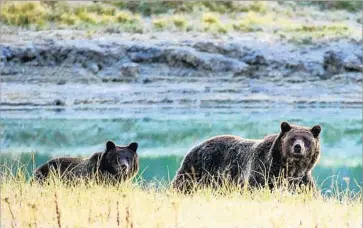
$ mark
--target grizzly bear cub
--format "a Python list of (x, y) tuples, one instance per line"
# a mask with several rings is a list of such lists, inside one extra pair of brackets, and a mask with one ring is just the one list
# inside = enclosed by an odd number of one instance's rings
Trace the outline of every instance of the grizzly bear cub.
[(139, 167), (137, 151), (138, 145), (135, 141), (127, 146), (116, 146), (114, 142), (108, 141), (106, 144), (106, 148), (104, 152), (94, 153), (91, 157), (84, 159), (76, 157), (61, 157), (52, 159), (47, 162), (36, 169), (34, 173), (34, 180), (42, 183), (49, 175), (51, 171), (52, 171), (63, 180), (67, 180), (68, 182), (72, 182), (76, 179), (88, 179), (86, 180), (94, 179), (98, 181), (106, 181), (113, 184), (132, 178), (138, 171)]
[(276, 186), (277, 180), (288, 180), (289, 186), (295, 187), (304, 185), (310, 188), (316, 188), (310, 172), (318, 161), (320, 156), (320, 144), (319, 135), (321, 131), (321, 127), (317, 125), (311, 128), (301, 126), (291, 125), (286, 122), (281, 122), (281, 132), (278, 134), (269, 135), (260, 140), (245, 139), (237, 136), (227, 135), (218, 136), (208, 139), (192, 149), (185, 157), (172, 183), (173, 187), (183, 192), (190, 192), (194, 187), (208, 186), (217, 187), (227, 183), (239, 186), (260, 187), (268, 186), (271, 190)]

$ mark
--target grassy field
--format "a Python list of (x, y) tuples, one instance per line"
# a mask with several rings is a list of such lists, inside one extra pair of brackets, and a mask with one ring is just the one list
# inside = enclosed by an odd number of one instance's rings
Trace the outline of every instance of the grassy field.
[(1, 227), (362, 227), (362, 200), (361, 195), (352, 198), (345, 192), (333, 197), (314, 196), (310, 193), (294, 195), (282, 190), (271, 193), (265, 189), (254, 192), (243, 191), (241, 194), (234, 189), (226, 189), (216, 192), (206, 189), (197, 192), (193, 195), (181, 195), (165, 187), (157, 190), (151, 187), (144, 188), (128, 183), (116, 187), (104, 185), (82, 185), (75, 187), (67, 187), (58, 182), (44, 187), (36, 185), (31, 185), (20, 179), (3, 179), (1, 186)]
[(307, 43), (319, 39), (350, 37), (360, 35), (361, 17), (360, 10), (360, 3), (356, 1), (323, 3), (264, 2), (260, 1), (240, 2), (214, 2), (199, 1), (195, 2), (114, 2), (110, 3), (78, 2), (5, 2), (1, 9), (0, 20), (5, 24), (33, 30), (62, 29), (77, 29), (121, 33), (119, 32), (145, 33), (165, 31), (174, 32), (188, 32), (211, 33), (217, 35), (232, 33), (266, 33), (276, 38), (299, 43)]
[(271, 193), (268, 189), (250, 191), (229, 186), (225, 186), (217, 191), (210, 189), (199, 190), (190, 195), (183, 195), (176, 192), (166, 183), (157, 183), (157, 187), (151, 183), (147, 184), (138, 178), (116, 186), (91, 183), (87, 184), (81, 183), (75, 186), (66, 186), (55, 178), (49, 184), (42, 186), (28, 181), (20, 170), (16, 175), (8, 175), (4, 171), (1, 182), (1, 227), (362, 227), (362, 192), (352, 192), (347, 190), (337, 191), (328, 197), (317, 193), (307, 192), (299, 194), (291, 194), (282, 187)]

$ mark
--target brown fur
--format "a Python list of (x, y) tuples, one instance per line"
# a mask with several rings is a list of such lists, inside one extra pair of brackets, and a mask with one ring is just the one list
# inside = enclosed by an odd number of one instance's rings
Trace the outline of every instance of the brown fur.
[(62, 179), (72, 182), (76, 179), (96, 179), (99, 181), (111, 181), (115, 183), (134, 177), (138, 171), (139, 167), (138, 156), (136, 152), (138, 146), (136, 142), (124, 147), (117, 146), (111, 141), (106, 142), (106, 148), (104, 152), (99, 152), (92, 155), (91, 157), (84, 159), (76, 157), (61, 157), (52, 159), (39, 167), (35, 170), (34, 175), (35, 181), (42, 182), (48, 177), (51, 171), (52, 171)]
[[(240, 186), (244, 186), (247, 182), (250, 187), (261, 187), (268, 185), (272, 190), (274, 187), (274, 180), (281, 176), (293, 184), (304, 184), (314, 188), (314, 182), (311, 176), (311, 171), (317, 162), (320, 156), (320, 146), (319, 135), (321, 127), (317, 125), (312, 128), (291, 125), (285, 122), (281, 122), (281, 133), (266, 136), (261, 140), (244, 139), (238, 136), (226, 135), (218, 136), (208, 139), (192, 149), (185, 157), (172, 183), (173, 187), (184, 192), (189, 192), (193, 187), (208, 186), (213, 186), (218, 187), (225, 181)], [(300, 147), (301, 149), (299, 153), (293, 153)]]

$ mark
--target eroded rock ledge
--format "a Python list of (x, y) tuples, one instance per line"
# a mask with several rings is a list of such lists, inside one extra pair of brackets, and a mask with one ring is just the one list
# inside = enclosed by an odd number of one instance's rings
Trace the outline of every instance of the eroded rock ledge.
[(216, 39), (202, 40), (197, 38), (174, 41), (162, 40), (140, 41), (112, 38), (104, 38), (99, 40), (81, 39), (46, 39), (36, 42), (27, 41), (15, 43), (5, 43), (1, 44), (2, 75), (7, 76), (3, 80), (8, 81), (24, 80), (19, 75), (27, 75), (26, 79), (30, 80), (42, 76), (43, 80), (53, 81), (55, 77), (59, 82), (59, 71), (63, 81), (80, 81), (80, 76), (91, 75), (103, 81), (131, 81), (147, 83), (153, 81), (156, 75), (187, 77), (191, 78), (213, 74), (229, 77), (264, 78), (271, 80), (286, 80), (291, 82), (325, 80), (340, 74), (348, 75), (355, 81), (361, 82), (362, 62), (362, 43), (345, 39), (328, 43), (298, 46), (292, 44), (272, 43), (251, 39), (239, 39), (228, 41), (224, 41)]

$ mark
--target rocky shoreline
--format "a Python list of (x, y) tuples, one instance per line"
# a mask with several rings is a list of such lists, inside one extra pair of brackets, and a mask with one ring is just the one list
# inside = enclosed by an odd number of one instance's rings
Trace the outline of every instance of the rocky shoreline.
[[(110, 34), (87, 38), (62, 31), (47, 33), (43, 31), (26, 35), (21, 33), (15, 40), (8, 36), (1, 44), (1, 68), (2, 82), (12, 86), (12, 90), (3, 86), (2, 106), (25, 105), (45, 105), (114, 104), (153, 104), (157, 103), (176, 104), (191, 104), (196, 105), (202, 103), (204, 98), (209, 103), (234, 104), (257, 101), (261, 102), (290, 101), (303, 103), (316, 102), (339, 102), (355, 104), (361, 104), (362, 65), (362, 41), (344, 39), (322, 43), (303, 45), (297, 45), (261, 39), (251, 36), (239, 37), (230, 36), (221, 38), (171, 34), (144, 35)], [(42, 89), (48, 98), (34, 95)], [(77, 89), (77, 84), (87, 84), (87, 88)], [(40, 86), (40, 84), (49, 84), (48, 89)], [(57, 86), (62, 86), (61, 92), (57, 92)], [(125, 93), (130, 93), (127, 98), (123, 97)], [(16, 90), (18, 95), (10, 94)], [(291, 96), (283, 98), (286, 93)], [(116, 85), (110, 87), (111, 82)], [(90, 99), (90, 92), (94, 95)], [(106, 92), (100, 93), (100, 89)]]

